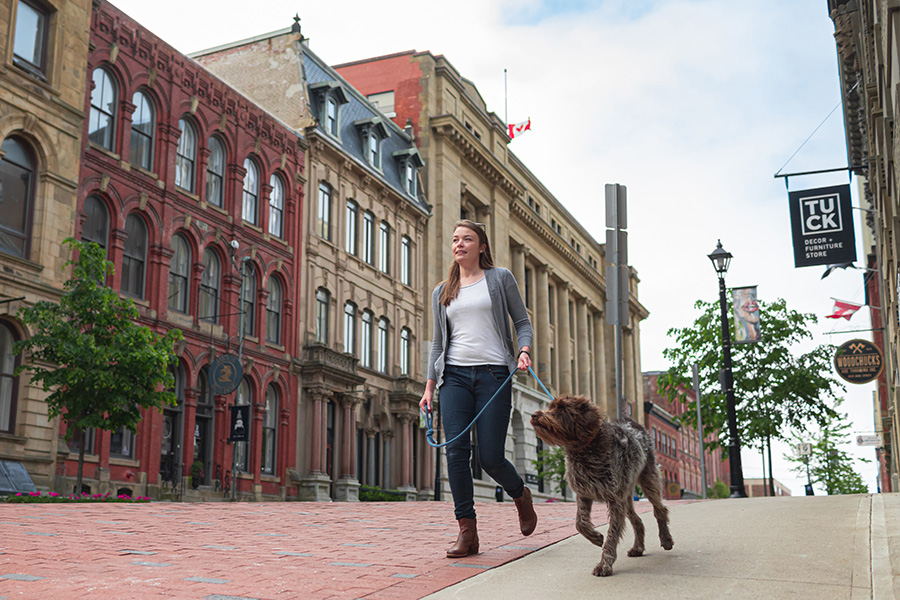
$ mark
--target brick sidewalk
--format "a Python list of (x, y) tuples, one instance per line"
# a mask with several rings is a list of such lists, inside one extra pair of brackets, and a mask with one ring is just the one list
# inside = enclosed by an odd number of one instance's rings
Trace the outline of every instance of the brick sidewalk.
[[(526, 538), (520, 535), (513, 503), (478, 503), (480, 555), (450, 560), (443, 556), (458, 532), (450, 502), (414, 502), (410, 503), (255, 503), (47, 504), (0, 505), (0, 599), (99, 598), (190, 598), (216, 600), (325, 599), (414, 600), (574, 535), (575, 502), (536, 503), (539, 523), (535, 533)], [(605, 506), (594, 510), (595, 524), (606, 523)], [(637, 503), (638, 513), (649, 511), (650, 503)]]

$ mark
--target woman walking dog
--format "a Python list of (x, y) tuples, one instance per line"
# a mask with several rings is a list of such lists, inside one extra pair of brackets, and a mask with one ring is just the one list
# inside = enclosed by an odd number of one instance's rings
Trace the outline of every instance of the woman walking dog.
[[(521, 534), (528, 536), (533, 532), (537, 523), (530, 491), (514, 467), (505, 457), (505, 443), (512, 403), (511, 384), (498, 392), (514, 369), (526, 370), (531, 366), (530, 347), (533, 337), (533, 330), (515, 278), (508, 269), (494, 267), (489, 244), (483, 225), (469, 220), (460, 220), (455, 226), (451, 244), (454, 260), (446, 280), (435, 288), (432, 299), (434, 320), (433, 343), (429, 359), (426, 389), (419, 404), (421, 409), (431, 411), (434, 390), (441, 388), (441, 415), (446, 438), (451, 440), (463, 431), (496, 393), (496, 397), (475, 424), (478, 441), (478, 459), (482, 467), (514, 500), (518, 513)], [(446, 553), (450, 559), (478, 553), (479, 544), (474, 503), (474, 485), (469, 465), (471, 450), (470, 435), (465, 435), (447, 446), (448, 477), (460, 531), (457, 541)], [(514, 323), (519, 349), (513, 347), (510, 316)]]

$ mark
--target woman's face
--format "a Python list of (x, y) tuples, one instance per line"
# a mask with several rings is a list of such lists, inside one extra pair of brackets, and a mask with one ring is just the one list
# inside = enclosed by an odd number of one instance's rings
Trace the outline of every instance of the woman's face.
[(478, 264), (480, 255), (485, 248), (485, 244), (479, 244), (479, 238), (477, 232), (465, 227), (457, 227), (454, 231), (451, 246), (455, 262), (462, 266), (471, 267)]
[(737, 312), (744, 321), (753, 323), (759, 321), (759, 310), (758, 303), (749, 292), (742, 292), (737, 295), (736, 308), (737, 306)]

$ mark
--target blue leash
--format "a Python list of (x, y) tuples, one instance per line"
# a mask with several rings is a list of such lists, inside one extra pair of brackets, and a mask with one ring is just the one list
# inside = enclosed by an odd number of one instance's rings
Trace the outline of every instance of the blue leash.
[[(446, 446), (455, 441), (468, 432), (477, 420), (501, 391), (511, 380), (517, 370), (514, 370), (489, 400), (468, 426), (454, 438), (441, 444), (436, 443), (433, 439), (434, 432), (433, 425), (433, 417), (431, 411), (424, 411), (427, 425), (426, 434), (426, 439), (430, 446), (436, 448), (440, 448)], [(549, 392), (532, 368), (530, 366), (526, 368), (534, 377), (541, 387), (552, 401), (553, 395)]]

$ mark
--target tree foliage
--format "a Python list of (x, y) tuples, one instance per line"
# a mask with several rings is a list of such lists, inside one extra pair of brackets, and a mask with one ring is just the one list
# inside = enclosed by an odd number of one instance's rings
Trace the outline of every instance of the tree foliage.
[(551, 490), (555, 489), (565, 498), (566, 481), (565, 476), (566, 469), (564, 448), (558, 447), (552, 447), (538, 452), (538, 458), (533, 461), (538, 476), (550, 482), (551, 486)]
[[(737, 428), (742, 445), (761, 448), (768, 438), (785, 439), (788, 432), (805, 429), (811, 422), (820, 426), (836, 418), (837, 414), (832, 407), (843, 387), (833, 376), (831, 361), (835, 349), (830, 345), (821, 345), (806, 353), (797, 353), (798, 346), (813, 337), (808, 327), (817, 322), (816, 316), (790, 310), (782, 298), (770, 303), (760, 301), (762, 339), (756, 343), (732, 344), (732, 358)], [(658, 379), (660, 392), (673, 400), (687, 403), (687, 391), (692, 388), (692, 365), (698, 363), (704, 436), (718, 433), (718, 439), (710, 446), (728, 450), (727, 404), (720, 380), (722, 364), (722, 340), (719, 302), (695, 302), (701, 313), (691, 327), (669, 329), (668, 334), (676, 343), (662, 353), (673, 366)], [(687, 410), (681, 418), (696, 427), (696, 410)], [(733, 340), (733, 323), (729, 320)]]
[(828, 495), (841, 494), (868, 493), (868, 487), (859, 473), (854, 470), (854, 462), (858, 460), (864, 463), (872, 462), (866, 459), (857, 458), (837, 446), (847, 443), (851, 437), (851, 424), (846, 420), (846, 415), (839, 415), (838, 418), (828, 421), (817, 433), (810, 435), (792, 434), (791, 439), (795, 445), (801, 443), (810, 443), (812, 454), (808, 456), (785, 455), (786, 459), (795, 465), (791, 470), (801, 475), (809, 474), (809, 481), (824, 488)]
[[(18, 317), (28, 328), (30, 337), (15, 343), (14, 353), (27, 353), (26, 359), (16, 372), (31, 371), (31, 381), (47, 392), (48, 413), (51, 418), (60, 417), (67, 425), (66, 437), (95, 428), (114, 431), (124, 427), (135, 432), (143, 409), (160, 409), (166, 404), (175, 405), (174, 379), (168, 368), (176, 362), (174, 343), (182, 337), (176, 328), (161, 336), (135, 322), (140, 314), (130, 299), (124, 298), (105, 284), (113, 269), (112, 263), (106, 260), (104, 250), (94, 243), (85, 243), (68, 238), (64, 243), (70, 246), (77, 258), (66, 263), (73, 268), (73, 275), (64, 285), (64, 291), (58, 303), (43, 301), (19, 310)], [(84, 448), (82, 444), (79, 460), (77, 490), (81, 489)]]

